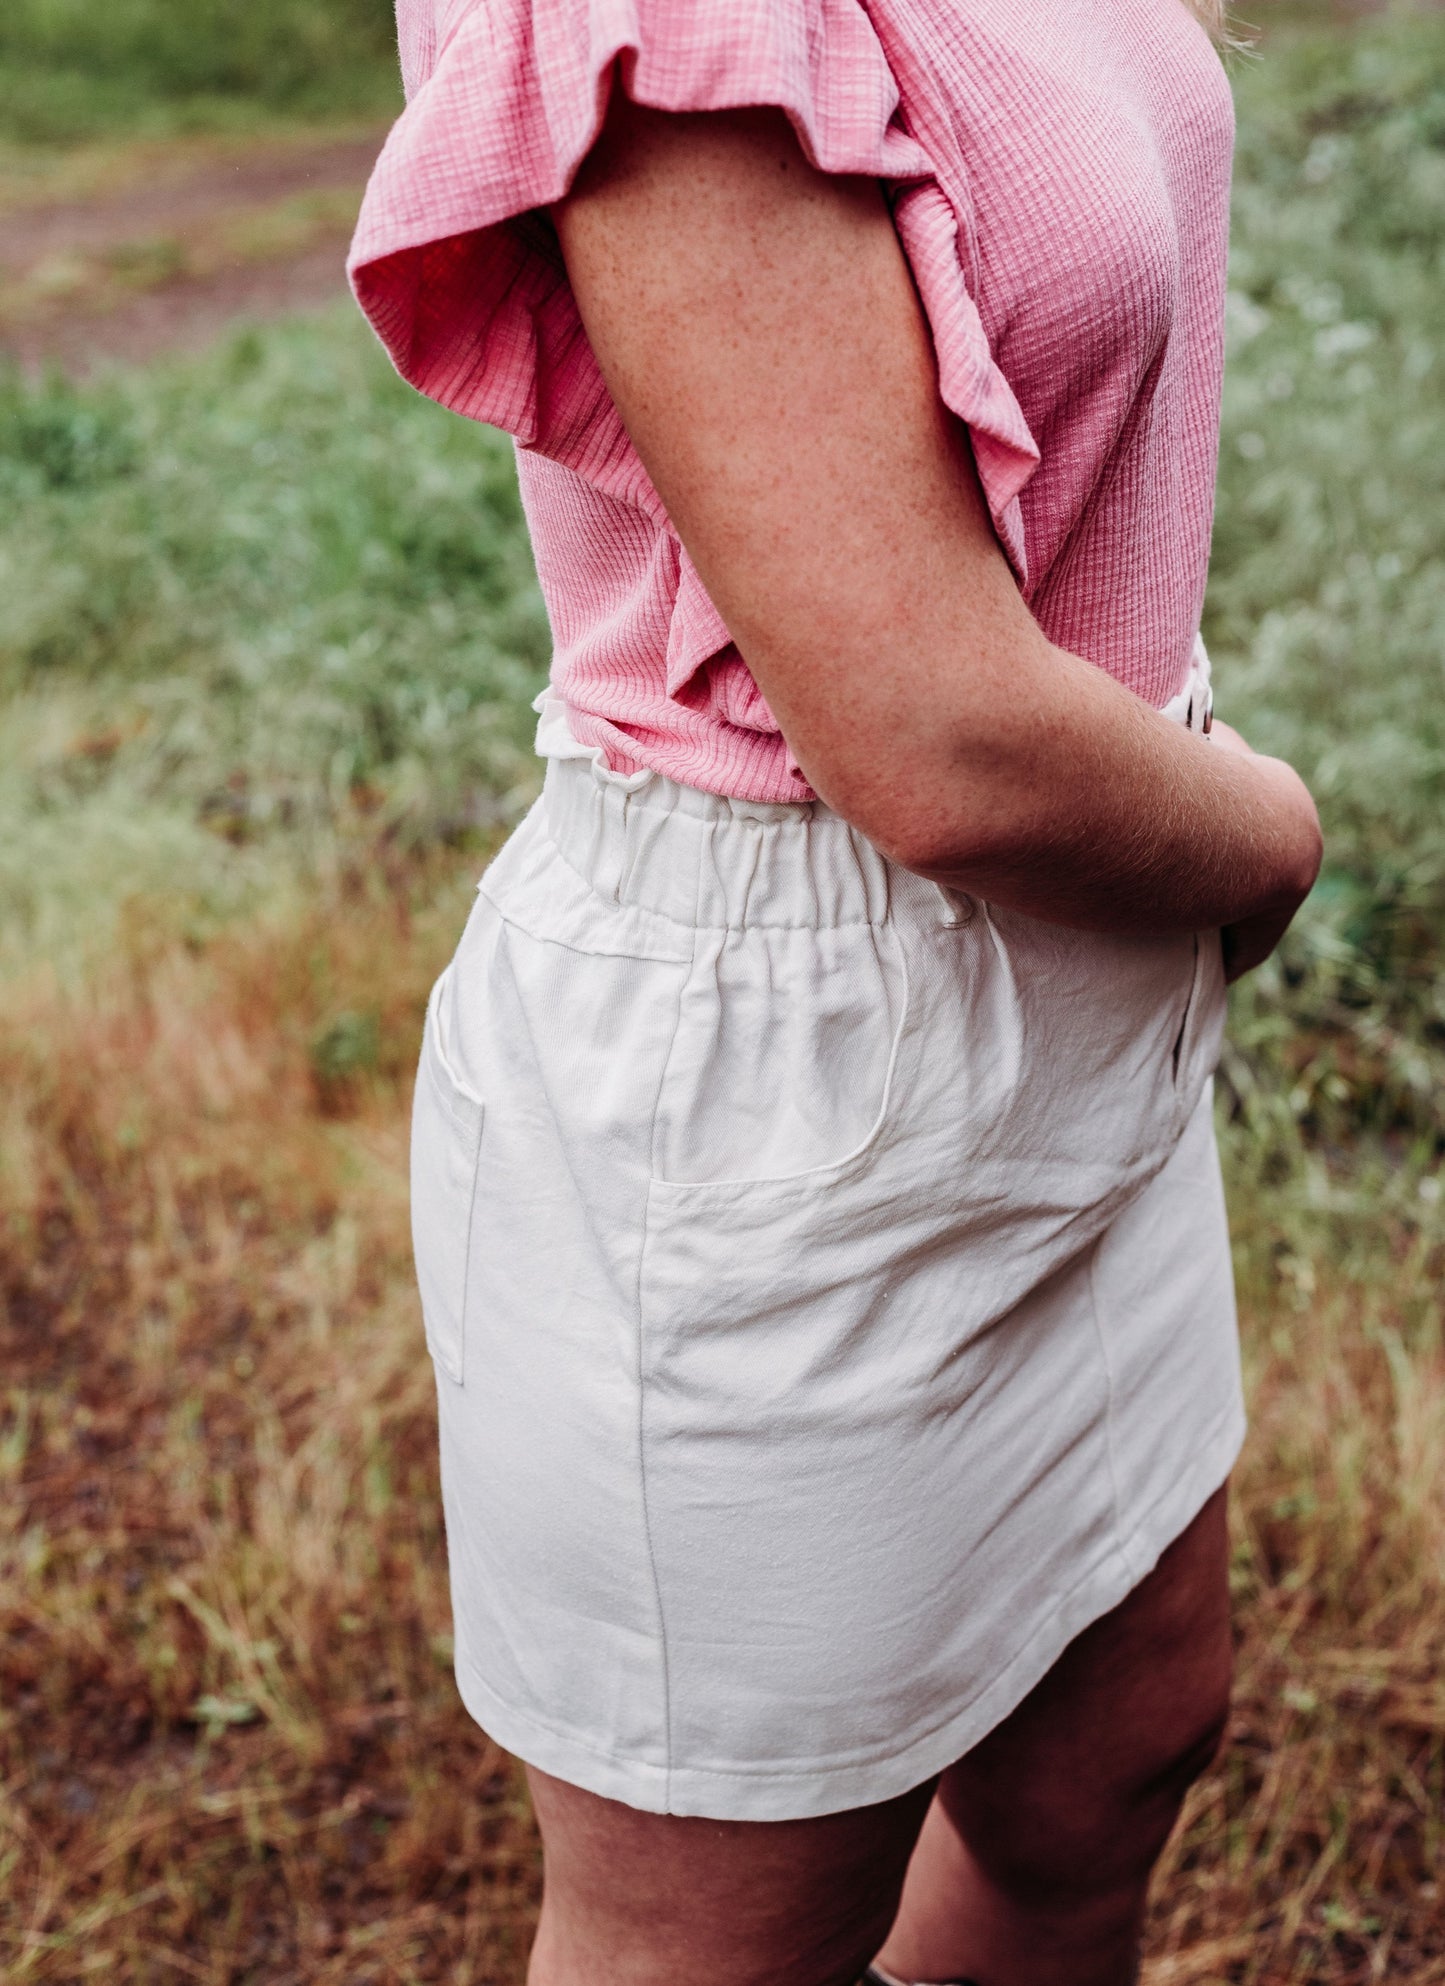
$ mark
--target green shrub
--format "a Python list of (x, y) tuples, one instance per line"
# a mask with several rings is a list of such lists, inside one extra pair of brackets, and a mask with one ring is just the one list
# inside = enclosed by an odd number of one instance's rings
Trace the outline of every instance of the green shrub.
[(1261, 745), (1294, 759), (1319, 796), (1328, 838), (1325, 874), (1278, 960), (1237, 995), (1229, 1075), (1246, 1113), (1269, 1098), (1325, 1145), (1367, 1128), (1426, 1158), (1441, 1142), (1445, 1049), (1445, 540), (1445, 344), (1439, 307), (1445, 273), (1445, 20), (1421, 14), (1372, 24), (1352, 37), (1308, 33), (1277, 39), (1237, 74), (1240, 132), (1231, 268), (1230, 347), (1217, 526), (1206, 626), (1219, 674), (1221, 707)]
[(356, 313), (346, 306), (305, 324), (248, 332), (207, 356), (87, 386), (4, 384), (0, 403), (0, 927), (31, 948), (84, 930), (103, 940), (119, 905), (140, 896), (165, 902), (176, 915), (220, 915), (328, 859), (357, 824), (396, 843), (474, 838), (515, 813), (535, 782), (528, 703), (544, 675), (548, 638), (521, 519), (510, 449), (499, 435), (447, 415), (400, 385)]

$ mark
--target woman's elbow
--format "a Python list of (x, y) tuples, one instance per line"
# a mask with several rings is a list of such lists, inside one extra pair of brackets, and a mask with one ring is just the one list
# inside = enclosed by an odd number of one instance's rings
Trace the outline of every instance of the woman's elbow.
[(824, 803), (866, 837), (889, 861), (923, 876), (939, 879), (991, 864), (1000, 855), (1002, 821), (989, 818), (985, 808), (969, 806), (964, 782), (951, 782), (941, 791), (915, 766), (904, 764), (881, 769), (876, 763), (865, 769), (833, 764), (805, 769)]

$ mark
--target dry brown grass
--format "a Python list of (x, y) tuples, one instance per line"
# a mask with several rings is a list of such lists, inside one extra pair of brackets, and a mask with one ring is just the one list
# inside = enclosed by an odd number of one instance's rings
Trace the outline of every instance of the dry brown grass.
[[(426, 988), (461, 917), (466, 887), (456, 876), (414, 874), (392, 887), (341, 877), (319, 902), (278, 912), (196, 954), (142, 931), (79, 992), (11, 991), (0, 1041), (6, 1314), (0, 1558), (1, 1974), (5, 1980), (347, 1981), (496, 1980), (518, 1977), (536, 1864), (510, 1764), (470, 1726), (452, 1691), (428, 1363), (419, 1353), (406, 1235), (404, 1106)], [(347, 1075), (313, 1049), (346, 1013), (363, 1016), (381, 1047), (375, 1065)]]
[(1157, 1882), (1149, 1986), (1302, 1982), (1354, 1986), (1377, 1980), (1445, 1982), (1445, 1673), (1445, 1364), (1438, 1322), (1439, 1252), (1420, 1249), (1393, 1263), (1390, 1277), (1331, 1284), (1322, 1261), (1317, 1276), (1244, 1317), (1253, 1429), (1236, 1482), (1234, 1576), (1239, 1647), (1236, 1715), (1225, 1756), (1195, 1796)]
[[(389, 869), (373, 852), (199, 951), (136, 916), (117, 951), (74, 985), (11, 986), (0, 1014), (0, 1233), (3, 1237), (5, 1414), (0, 1426), (0, 1976), (9, 1981), (393, 1982), (518, 1982), (537, 1885), (534, 1845), (514, 1769), (465, 1719), (451, 1685), (430, 1393), (411, 1285), (405, 1211), (405, 1124), (410, 1068), (426, 990), (464, 915), (473, 857)], [(1237, 1498), (1240, 1704), (1229, 1752), (1198, 1795), (1162, 1878), (1151, 1936), (1151, 1983), (1445, 1981), (1439, 1874), (1444, 1812), (1445, 1374), (1427, 1245), (1391, 1261), (1386, 1276), (1336, 1279), (1301, 1255), (1257, 1287), (1249, 1329), (1255, 1428)]]

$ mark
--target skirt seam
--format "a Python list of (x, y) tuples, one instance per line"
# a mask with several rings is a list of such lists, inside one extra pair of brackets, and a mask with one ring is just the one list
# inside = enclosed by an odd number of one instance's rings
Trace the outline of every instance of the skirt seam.
[(1100, 1236), (1091, 1245), (1085, 1278), (1089, 1308), (1105, 1387), (1104, 1444), (1110, 1491), (1113, 1549), (1128, 1570), (1132, 1571), (1132, 1558), (1120, 1533), (1122, 1503), (1117, 1452), (1115, 1419), (1116, 1389), (1115, 1373), (1101, 1319), (1096, 1289), (1095, 1272), (1098, 1254), (1102, 1241)]
[[(657, 1143), (658, 1121), (668, 1074), (680, 1031), (684, 996), (696, 964), (697, 934), (694, 930), (691, 961), (677, 988), (668, 1047), (661, 1060), (648, 1131), (648, 1181), (645, 1192), (637, 1254), (637, 1273), (635, 1295), (636, 1345), (635, 1369), (638, 1482), (644, 1540), (658, 1630), (658, 1655), (662, 1696), (664, 1811), (669, 1801), (673, 1747), (671, 1678), (666, 1618), (658, 1559), (654, 1543), (649, 1494), (647, 1451), (647, 1359), (645, 1301), (645, 1276), (653, 1191), (657, 1173)], [(697, 900), (701, 897), (700, 869), (694, 885)]]
[[(1019, 1667), (1033, 1642), (1041, 1638), (1048, 1627), (1069, 1614), (1072, 1604), (1113, 1565), (1126, 1573), (1128, 1582), (1114, 1600), (1075, 1626), (1058, 1653), (1084, 1628), (1128, 1595), (1171, 1541), (1178, 1536), (1228, 1474), (1245, 1430), (1244, 1414), (1237, 1398), (1211, 1425), (1200, 1441), (1196, 1466), (1188, 1472), (1188, 1513), (1170, 1536), (1158, 1541), (1154, 1555), (1137, 1575), (1133, 1570), (1134, 1551), (1121, 1548), (1118, 1541), (1066, 1592), (990, 1680), (990, 1684), (903, 1745), (850, 1759), (798, 1759), (781, 1766), (704, 1764), (682, 1767), (682, 1776), (692, 1780), (717, 1780), (762, 1788), (807, 1780), (824, 1780), (874, 1771), (919, 1751), (966, 1718), (978, 1702)], [(632, 1754), (602, 1749), (569, 1728), (560, 1727), (500, 1698), (465, 1656), (457, 1662), (459, 1688), (463, 1669), (499, 1712), (527, 1730), (613, 1768), (619, 1779), (644, 1776), (664, 1782), (664, 1805), (655, 1811), (671, 1812), (670, 1800), (675, 1776), (669, 1731), (664, 1765)], [(1158, 1498), (1135, 1524), (1123, 1546), (1132, 1546), (1150, 1533), (1152, 1521), (1172, 1499)], [(519, 1751), (507, 1732), (493, 1731), (485, 1715), (472, 1708), (472, 1715), (504, 1748)], [(967, 1751), (1027, 1696), (1031, 1684), (994, 1721), (975, 1734)], [(865, 1806), (908, 1789), (904, 1784), (853, 1802)], [(1230, 1457), (1221, 1474), (1216, 1472), (1216, 1450), (1230, 1437)], [(917, 1784), (952, 1760), (945, 1759), (922, 1770), (909, 1784)], [(1208, 1481), (1201, 1494), (1194, 1494), (1201, 1481)], [(550, 1765), (542, 1768), (565, 1778)], [(1034, 1680), (1041, 1680), (1051, 1661)]]

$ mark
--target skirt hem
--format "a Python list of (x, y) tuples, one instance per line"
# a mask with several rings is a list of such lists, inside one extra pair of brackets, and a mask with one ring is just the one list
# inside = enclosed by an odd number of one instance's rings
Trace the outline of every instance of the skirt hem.
[(1193, 1466), (1053, 1609), (1032, 1627), (1011, 1661), (959, 1710), (902, 1746), (865, 1760), (788, 1761), (786, 1765), (687, 1765), (608, 1754), (575, 1734), (559, 1731), (498, 1697), (458, 1652), (458, 1691), (469, 1714), (494, 1741), (526, 1763), (568, 1783), (642, 1811), (725, 1820), (766, 1821), (812, 1818), (888, 1800), (912, 1789), (964, 1755), (1017, 1707), (1079, 1633), (1126, 1598), (1228, 1477), (1246, 1433), (1243, 1409), (1237, 1402), (1201, 1444)]

